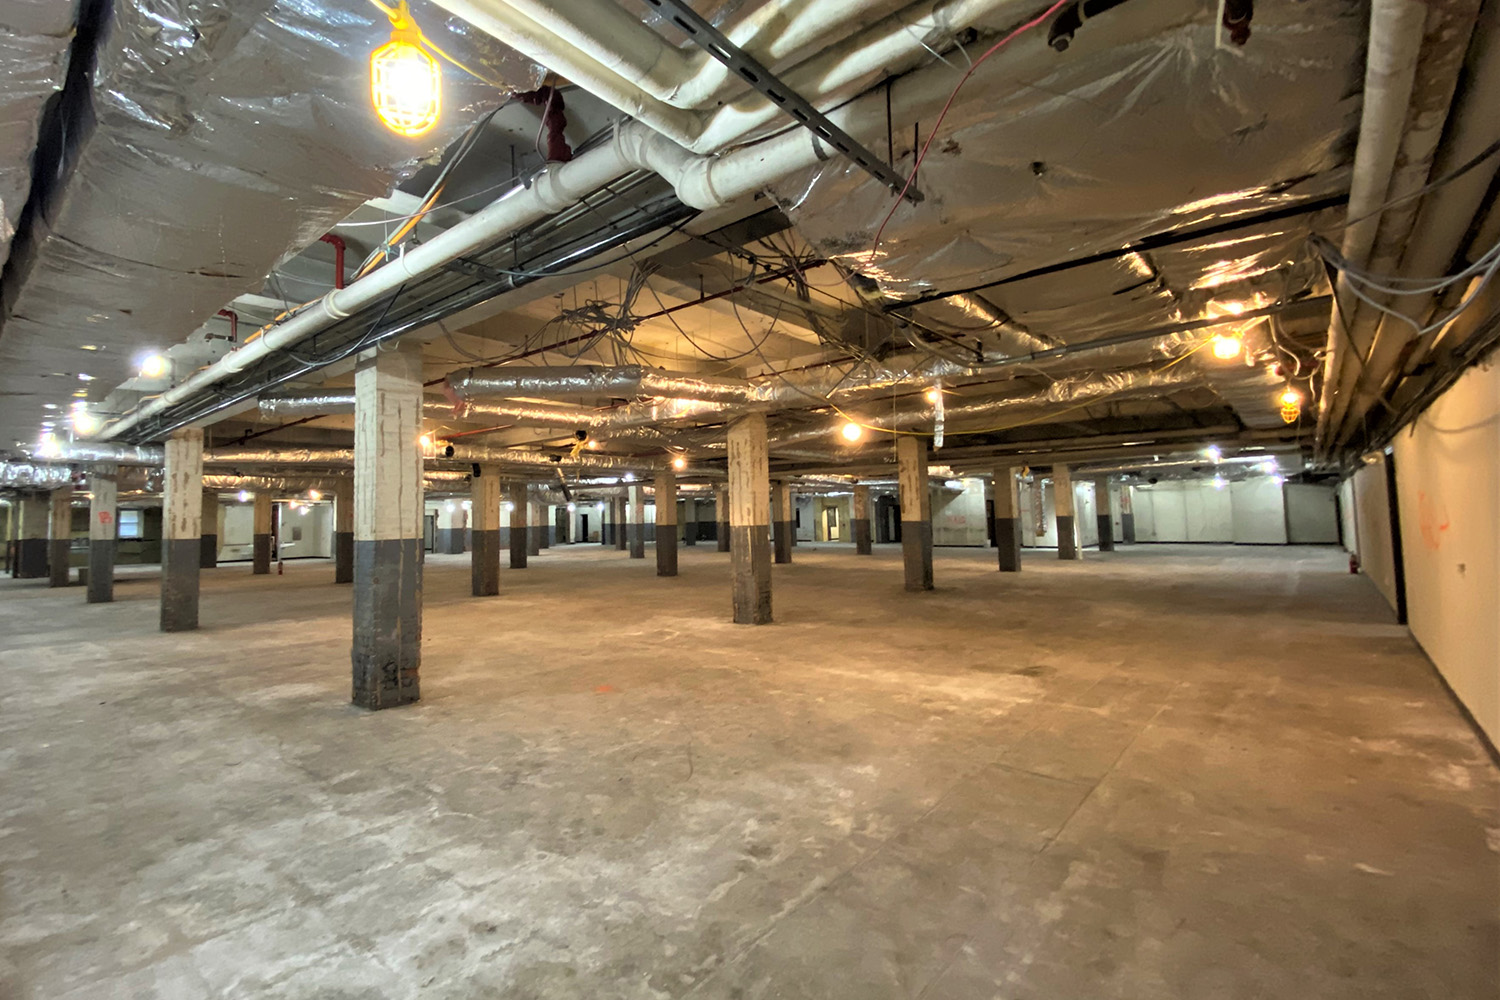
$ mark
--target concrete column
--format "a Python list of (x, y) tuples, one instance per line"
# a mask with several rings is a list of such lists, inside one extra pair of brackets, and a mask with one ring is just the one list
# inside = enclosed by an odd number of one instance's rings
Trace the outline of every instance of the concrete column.
[(491, 596), (499, 594), (500, 554), (500, 521), (501, 487), (499, 470), (494, 465), (481, 466), (478, 475), (471, 480), (471, 542), (472, 596)]
[(273, 505), (272, 497), (269, 492), (256, 493), (253, 500), (252, 573), (262, 575), (269, 573), (272, 559)]
[(722, 552), (729, 552), (731, 547), (730, 540), (730, 500), (727, 486), (716, 486), (714, 490), (716, 526), (716, 535), (717, 551)]
[(552, 543), (553, 513), (552, 506), (545, 503), (539, 503), (539, 514), (537, 523), (540, 529), (538, 536), (538, 542), (540, 549), (547, 549), (551, 547)]
[(613, 536), (615, 529), (615, 514), (616, 510), (614, 498), (610, 497), (604, 500), (599, 510), (600, 526), (600, 543), (602, 547), (609, 548), (614, 544)]
[(462, 554), (465, 550), (465, 533), (467, 529), (467, 515), (460, 502), (456, 500), (447, 500), (439, 505), (436, 524), (435, 552), (442, 554)]
[(687, 496), (684, 502), (684, 545), (689, 546), (696, 546), (698, 530), (698, 513), (696, 496)]
[(1053, 466), (1054, 501), (1058, 541), (1059, 560), (1076, 560), (1081, 557), (1077, 537), (1074, 494), (1070, 471), (1066, 465), (1057, 464)]
[(409, 349), (367, 351), (360, 357), (355, 378), (355, 596), (353, 613), (352, 702), (373, 711), (418, 701), (422, 618), (423, 545), (422, 369), (420, 352)]
[(933, 551), (930, 492), (928, 486), (928, 459), (926, 439), (911, 435), (900, 435), (897, 439), (898, 482), (901, 508), (903, 557), (906, 589), (910, 591), (932, 590), (934, 586), (933, 569)]
[(203, 430), (196, 427), (172, 431), (165, 444), (165, 455), (160, 627), (165, 633), (198, 629), (202, 520)]
[(792, 537), (794, 533), (793, 514), (793, 498), (790, 484), (783, 481), (773, 481), (771, 485), (771, 509), (773, 521), (774, 559), (775, 564), (788, 564), (792, 562)]
[(218, 491), (204, 490), (202, 497), (201, 532), (200, 539), (200, 568), (216, 568), (218, 559), (220, 506)]
[(1019, 490), (1018, 469), (1006, 466), (1000, 466), (995, 469), (993, 494), (994, 512), (994, 533), (998, 556), (999, 571), (1014, 572), (1021, 570), (1022, 523)]
[(614, 531), (614, 543), (616, 550), (625, 551), (629, 548), (628, 499), (624, 496), (614, 498), (611, 502), (615, 516)]
[(89, 573), (87, 595), (87, 603), (107, 603), (112, 601), (117, 532), (117, 488), (118, 466), (111, 464), (95, 465), (90, 475), (89, 484), (91, 496), (89, 518)]
[(48, 575), (48, 543), (50, 508), (49, 500), (43, 496), (23, 496), (18, 502), (17, 516), (20, 520), (17, 535), (17, 571), (15, 575), (19, 578), (40, 578)]
[(766, 420), (764, 414), (756, 412), (737, 418), (728, 430), (729, 520), (734, 622), (740, 624), (766, 624), (772, 621), (769, 503), (767, 488), (769, 472)]
[(538, 556), (542, 548), (542, 540), (546, 527), (544, 523), (545, 507), (535, 500), (528, 500), (528, 507), (529, 513), (528, 520), (527, 543), (528, 556)]
[(69, 552), (71, 545), (71, 530), (73, 489), (71, 485), (50, 491), (50, 527), (48, 549), (49, 587), (67, 587), (69, 580)]
[(855, 485), (853, 496), (853, 512), (852, 529), (857, 554), (872, 554), (872, 542), (870, 512), (870, 488), (866, 485)]
[(629, 521), (628, 525), (629, 541), (629, 557), (633, 559), (645, 559), (644, 493), (641, 484), (634, 484), (629, 487)]
[(676, 576), (678, 568), (677, 523), (677, 489), (675, 475), (669, 471), (658, 473), (655, 482), (656, 535), (655, 547), (658, 576)]
[(339, 584), (352, 583), (354, 578), (354, 487), (352, 478), (339, 481), (334, 490), (334, 583)]
[(529, 549), (530, 533), (528, 527), (528, 512), (529, 504), (526, 484), (513, 484), (509, 491), (511, 507), (510, 526), (510, 551), (509, 564), (511, 569), (523, 569), (527, 567)]
[(1110, 509), (1109, 486), (1107, 477), (1099, 477), (1094, 480), (1096, 515), (1098, 530), (1098, 549), (1102, 552), (1115, 550)]
[(1133, 487), (1127, 484), (1122, 483), (1120, 487), (1120, 494), (1122, 543), (1136, 543), (1136, 530), (1133, 512)]

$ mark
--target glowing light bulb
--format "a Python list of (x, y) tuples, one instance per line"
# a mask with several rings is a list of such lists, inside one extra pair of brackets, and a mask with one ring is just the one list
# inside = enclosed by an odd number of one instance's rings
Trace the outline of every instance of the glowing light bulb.
[(1219, 476), (1216, 476), (1213, 481), (1214, 488), (1220, 490), (1224, 489), (1226, 485), (1226, 480)]
[(1204, 451), (1205, 456), (1209, 458), (1212, 462), (1217, 463), (1222, 460), (1222, 451), (1217, 445), (1210, 445)]
[(94, 415), (83, 409), (75, 409), (72, 414), (71, 420), (74, 431), (81, 435), (88, 436), (99, 430), (100, 422)]
[(862, 428), (858, 425), (852, 422), (847, 422), (842, 429), (842, 435), (847, 441), (854, 442), (860, 440), (862, 436)]
[(438, 122), (441, 112), (441, 71), (435, 58), (425, 49), (422, 34), (411, 17), (406, 0), (401, 0), (390, 17), (392, 28), (390, 41), (375, 50), (370, 57), (371, 91), (372, 104), (379, 118), (391, 131), (406, 137), (418, 137), (430, 131)]
[(672, 464), (673, 468), (680, 471), (687, 467), (687, 462), (685, 458), (679, 456), (673, 459)]
[(237, 495), (238, 501), (242, 503), (249, 502), (251, 498), (251, 494), (245, 490), (240, 490)]
[(425, 450), (431, 449), (433, 444), (433, 440), (431, 436), (427, 434), (422, 434), (419, 439), (419, 446)]
[(316, 489), (309, 489), (308, 494), (308, 499), (315, 502), (321, 499), (321, 493)]
[(940, 397), (940, 393), (938, 389), (934, 388), (926, 391), (924, 395), (929, 403), (936, 403)]
[(151, 379), (159, 378), (167, 374), (169, 363), (165, 356), (158, 354), (152, 354), (142, 360), (139, 367), (139, 374), (143, 377)]
[(1300, 392), (1294, 388), (1288, 387), (1279, 397), (1280, 404), (1284, 407), (1300, 407), (1303, 398)]
[(1243, 341), (1237, 336), (1220, 334), (1211, 339), (1211, 350), (1215, 358), (1222, 360), (1229, 360), (1238, 357), (1243, 347)]

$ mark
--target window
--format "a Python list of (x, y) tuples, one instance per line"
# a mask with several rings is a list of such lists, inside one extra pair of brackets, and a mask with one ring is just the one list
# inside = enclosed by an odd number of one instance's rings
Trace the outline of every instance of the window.
[(123, 539), (138, 539), (142, 537), (142, 512), (138, 510), (129, 510), (123, 509), (118, 511), (118, 538)]

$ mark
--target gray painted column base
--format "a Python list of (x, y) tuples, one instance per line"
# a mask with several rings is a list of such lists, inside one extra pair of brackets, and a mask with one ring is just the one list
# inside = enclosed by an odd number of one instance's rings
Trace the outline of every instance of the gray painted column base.
[(69, 561), (70, 541), (66, 539), (53, 539), (48, 541), (48, 555), (49, 587), (66, 587), (69, 582)]
[(994, 531), (997, 550), (999, 570), (1003, 572), (1016, 572), (1021, 570), (1021, 553), (1022, 525), (1019, 518), (994, 518)]
[(629, 547), (629, 532), (628, 527), (622, 527), (616, 529), (615, 547), (620, 551), (626, 551)]
[(421, 538), (382, 540), (356, 540), (352, 660), (352, 702), (358, 706), (375, 711), (419, 701), (419, 675), (421, 644), (422, 544)]
[(44, 539), (20, 539), (17, 544), (17, 568), (16, 577), (21, 578), (40, 578), (48, 576), (49, 559), (48, 540)]
[(1114, 551), (1114, 541), (1112, 533), (1112, 521), (1109, 515), (1100, 513), (1097, 517), (1098, 539), (1098, 551)]
[(739, 526), (730, 528), (732, 563), (733, 619), (736, 624), (764, 625), (772, 621), (770, 542), (769, 525)]
[(909, 591), (925, 591), (934, 589), (932, 535), (931, 521), (902, 522), (902, 540), (905, 589)]
[(533, 556), (539, 555), (542, 547), (542, 534), (544, 529), (535, 525), (530, 525), (526, 530), (528, 555)]
[(199, 627), (200, 567), (200, 540), (196, 538), (163, 540), (162, 553), (160, 628), (162, 632), (175, 632), (195, 630)]
[(645, 543), (646, 537), (645, 526), (641, 524), (631, 524), (629, 528), (629, 557), (633, 559), (645, 559)]
[(334, 580), (335, 584), (348, 584), (353, 582), (354, 576), (354, 532), (334, 532), (334, 557), (335, 561)]
[(793, 526), (792, 522), (776, 522), (773, 530), (774, 550), (774, 563), (779, 564), (788, 564), (792, 562), (792, 546)]
[(862, 555), (870, 555), (873, 551), (870, 520), (866, 519), (855, 519), (852, 523), (856, 553)]
[(216, 568), (218, 555), (218, 535), (202, 535), (200, 539), (200, 568)]
[(1077, 560), (1079, 556), (1075, 527), (1075, 518), (1071, 515), (1059, 515), (1056, 519), (1058, 542), (1059, 560)]
[(464, 542), (465, 529), (439, 528), (435, 532), (435, 541), (434, 552), (441, 554), (461, 554), (465, 551)]
[(719, 521), (716, 526), (716, 534), (717, 550), (721, 552), (727, 552), (731, 551), (731, 532), (729, 523), (726, 521)]
[(253, 574), (264, 575), (270, 572), (272, 548), (272, 536), (268, 534), (254, 534), (252, 541), (252, 552)]
[(89, 576), (87, 590), (87, 603), (108, 603), (113, 601), (114, 568), (116, 543), (112, 540), (91, 540), (89, 550)]
[(657, 576), (672, 577), (678, 575), (678, 551), (676, 538), (659, 536), (656, 541), (655, 546), (657, 569)]
[(472, 531), (472, 596), (494, 596), (500, 593), (500, 581), (499, 576), (500, 534), (499, 529), (484, 531), (478, 530)]
[(1133, 513), (1123, 513), (1121, 518), (1122, 536), (1123, 543), (1136, 543), (1136, 531), (1134, 517)]
[(528, 560), (528, 537), (530, 533), (528, 529), (513, 527), (510, 532), (509, 565), (511, 569), (526, 569)]

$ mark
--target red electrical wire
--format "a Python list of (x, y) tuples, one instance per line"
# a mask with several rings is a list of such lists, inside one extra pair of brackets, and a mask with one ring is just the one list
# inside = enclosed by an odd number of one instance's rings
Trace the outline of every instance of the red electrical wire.
[(978, 58), (961, 77), (943, 107), (927, 139), (916, 158), (912, 171), (876, 232), (871, 251), (872, 262), (879, 248), (884, 230), (910, 188), (945, 118), (961, 89), (977, 69), (988, 59), (1015, 38), (1041, 24), (1073, 0), (1058, 0), (1039, 15), (1018, 27), (995, 43)]

